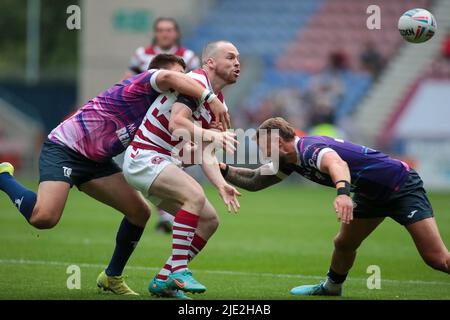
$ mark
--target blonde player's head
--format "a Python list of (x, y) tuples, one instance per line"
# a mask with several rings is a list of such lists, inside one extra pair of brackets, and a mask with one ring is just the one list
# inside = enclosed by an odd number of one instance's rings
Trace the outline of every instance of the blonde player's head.
[(292, 147), (295, 141), (296, 136), (294, 127), (288, 122), (284, 119), (280, 117), (276, 117), (274, 118), (270, 118), (264, 121), (259, 127), (255, 136), (256, 141), (259, 147), (263, 153), (270, 157), (273, 156), (274, 151), (278, 153), (281, 160), (285, 155)]
[(207, 44), (203, 50), (202, 55), (202, 64), (203, 68), (212, 73), (223, 81), (225, 85), (235, 83), (240, 73), (240, 67), (239, 52), (235, 46), (231, 42), (223, 40), (212, 42)]

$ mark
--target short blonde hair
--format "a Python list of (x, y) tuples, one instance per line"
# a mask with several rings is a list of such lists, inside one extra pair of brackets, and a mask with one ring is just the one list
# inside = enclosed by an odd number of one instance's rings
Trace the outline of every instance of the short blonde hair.
[(258, 129), (257, 136), (255, 137), (259, 138), (259, 132), (261, 129), (266, 130), (269, 135), (271, 131), (272, 130), (278, 130), (279, 134), (280, 137), (287, 141), (292, 141), (295, 137), (295, 131), (291, 124), (290, 124), (284, 119), (280, 117), (276, 117), (274, 118), (270, 118), (266, 120), (260, 125)]

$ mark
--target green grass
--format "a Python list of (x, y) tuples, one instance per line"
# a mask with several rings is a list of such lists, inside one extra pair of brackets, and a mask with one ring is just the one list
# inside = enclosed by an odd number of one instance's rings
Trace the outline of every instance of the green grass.
[[(202, 253), (192, 262), (191, 268), (198, 279), (209, 288), (204, 295), (196, 295), (195, 299), (292, 299), (288, 291), (295, 285), (316, 283), (328, 269), (333, 238), (339, 227), (331, 207), (334, 191), (322, 188), (311, 188), (285, 185), (257, 193), (245, 193), (241, 200), (241, 210), (238, 215), (227, 214), (216, 193), (207, 188), (208, 197), (218, 209), (222, 225)], [(64, 215), (58, 226), (51, 230), (43, 231), (34, 229), (26, 223), (4, 194), (0, 193), (0, 299), (120, 299), (112, 295), (98, 293), (95, 284), (96, 277), (108, 261), (113, 249), (115, 233), (122, 217), (117, 212), (91, 199), (74, 188), (71, 192)], [(363, 244), (345, 287), (344, 299), (450, 299), (450, 279), (448, 275), (433, 270), (425, 265), (418, 254), (408, 233), (400, 226), (388, 218)], [(170, 251), (170, 237), (154, 233), (155, 215), (151, 220), (125, 271), (129, 285), (141, 294), (140, 299), (149, 299), (146, 288), (148, 281), (165, 261)], [(444, 242), (450, 247), (450, 199), (448, 194), (430, 194)], [(66, 269), (71, 263), (81, 267), (81, 290), (68, 290), (66, 286)], [(368, 290), (366, 284), (367, 275), (366, 270), (369, 265), (377, 265), (381, 268), (382, 286), (381, 290)]]

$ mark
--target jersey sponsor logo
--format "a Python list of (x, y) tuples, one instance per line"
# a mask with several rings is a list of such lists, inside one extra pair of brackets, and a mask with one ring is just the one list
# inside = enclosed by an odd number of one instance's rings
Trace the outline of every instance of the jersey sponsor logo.
[(116, 131), (116, 134), (118, 138), (124, 147), (127, 147), (130, 143), (131, 139), (131, 135), (136, 131), (136, 128), (134, 124), (130, 124)]
[(64, 166), (63, 168), (63, 172), (65, 177), (70, 178), (72, 173), (72, 168), (66, 167)]

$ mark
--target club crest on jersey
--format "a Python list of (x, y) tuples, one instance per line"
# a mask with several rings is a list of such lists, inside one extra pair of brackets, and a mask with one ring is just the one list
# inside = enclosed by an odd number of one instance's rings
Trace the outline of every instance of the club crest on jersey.
[(164, 158), (159, 156), (156, 156), (151, 159), (151, 163), (157, 165), (161, 163), (165, 160)]

